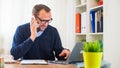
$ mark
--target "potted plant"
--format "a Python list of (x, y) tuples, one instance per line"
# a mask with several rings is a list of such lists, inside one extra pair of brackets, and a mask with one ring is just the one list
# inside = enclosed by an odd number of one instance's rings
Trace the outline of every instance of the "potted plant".
[(83, 51), (84, 49), (83, 56), (84, 60), (85, 68), (100, 68), (102, 58), (103, 50), (103, 46), (102, 41), (95, 40), (97, 41), (93, 42), (84, 42), (83, 44), (84, 46)]

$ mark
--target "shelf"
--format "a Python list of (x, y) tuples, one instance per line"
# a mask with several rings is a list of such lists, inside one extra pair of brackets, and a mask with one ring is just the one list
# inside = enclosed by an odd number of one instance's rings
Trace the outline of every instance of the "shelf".
[(82, 35), (82, 36), (87, 34), (77, 33), (75, 34), (78, 35)]
[(103, 33), (89, 33), (89, 35), (103, 35)]
[(87, 7), (85, 6), (88, 4), (85, 3), (75, 6), (77, 8)]
[(99, 5), (101, 6), (95, 6), (97, 7), (90, 8), (90, 10), (94, 10), (95, 11), (99, 9), (102, 9), (103, 7), (103, 5)]
[[(79, 20), (83, 21), (85, 20), (82, 20), (83, 18), (86, 19), (86, 21), (85, 19), (86, 23), (82, 23), (80, 28), (85, 26), (86, 27), (86, 31), (85, 31), (82, 33), (74, 33), (75, 37), (75, 42), (81, 41), (81, 40), (85, 39), (87, 41), (95, 41), (97, 39), (101, 39), (102, 40), (104, 36), (104, 32), (100, 32), (94, 31), (97, 33), (92, 33), (91, 22), (90, 18), (91, 20), (90, 12), (92, 11), (96, 11), (94, 12), (101, 10), (103, 12), (104, 11), (103, 6), (104, 8), (104, 4), (102, 5), (98, 5), (95, 0), (86, 0), (86, 3), (81, 4), (77, 2), (77, 5), (74, 6), (75, 12), (75, 14), (80, 13), (81, 15), (81, 19)], [(86, 16), (85, 14), (86, 18), (83, 17), (85, 16), (82, 16), (82, 12), (83, 13), (86, 12)], [(75, 31), (76, 29), (76, 20), (74, 24), (75, 24)], [(103, 21), (103, 29), (104, 27), (104, 19)], [(94, 20), (97, 21), (97, 19)], [(104, 18), (104, 13), (103, 16)], [(96, 24), (95, 26), (97, 26)]]

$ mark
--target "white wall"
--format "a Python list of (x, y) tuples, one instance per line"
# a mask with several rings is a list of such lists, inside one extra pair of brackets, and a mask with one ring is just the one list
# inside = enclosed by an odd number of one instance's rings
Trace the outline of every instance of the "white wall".
[(110, 62), (111, 64), (111, 68), (120, 68), (120, 0), (104, 0), (104, 15), (105, 13), (104, 21), (105, 19), (104, 24), (104, 59)]
[(23, 6), (22, 1), (21, 0), (17, 1), (16, 0), (12, 1), (8, 0), (0, 0), (1, 1), (0, 4), (1, 2), (0, 9), (0, 40), (3, 41), (1, 45), (0, 46), (0, 47), (4, 48), (5, 52), (5, 54), (7, 50), (8, 52), (11, 47), (11, 45), (12, 37), (15, 31), (17, 25), (19, 25), (21, 23), (23, 15), (23, 11), (21, 11), (21, 10)]
[(66, 27), (66, 47), (70, 49), (71, 51), (75, 45), (75, 27), (74, 29), (75, 23), (75, 14), (74, 16), (75, 10), (75, 1), (73, 0), (67, 0), (67, 11), (66, 16), (67, 14), (66, 24), (67, 22)]
[[(2, 43), (0, 43), (0, 47), (4, 48), (5, 52), (5, 53), (9, 53), (10, 48), (11, 50), (13, 36), (18, 25), (20, 25), (30, 21), (32, 14), (31, 14), (33, 6), (36, 4), (41, 3), (46, 5), (50, 7), (52, 11), (53, 22), (50, 24), (54, 26), (58, 29), (64, 48), (65, 47), (72, 49), (72, 48), (74, 45), (74, 33), (73, 35), (74, 30), (73, 26), (74, 26), (73, 21), (74, 23), (74, 15), (73, 17), (74, 12), (72, 12), (74, 7), (73, 6), (73, 1), (71, 0), (0, 0), (0, 40), (5, 41)], [(71, 25), (72, 23), (73, 25)]]

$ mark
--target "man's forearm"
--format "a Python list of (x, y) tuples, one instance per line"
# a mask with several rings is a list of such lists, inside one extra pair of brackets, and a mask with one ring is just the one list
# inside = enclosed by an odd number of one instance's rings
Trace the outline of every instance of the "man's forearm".
[(31, 47), (33, 43), (31, 39), (29, 38), (22, 43), (17, 45), (13, 44), (13, 46), (11, 50), (11, 54), (14, 58), (16, 60), (22, 57), (28, 52)]

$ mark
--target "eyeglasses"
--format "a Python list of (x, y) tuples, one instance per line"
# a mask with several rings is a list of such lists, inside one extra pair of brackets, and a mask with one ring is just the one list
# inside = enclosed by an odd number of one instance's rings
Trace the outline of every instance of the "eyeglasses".
[(38, 18), (40, 22), (41, 21), (43, 23), (52, 23), (50, 22), (54, 19), (51, 18), (50, 20), (43, 20), (36, 16), (37, 20)]

